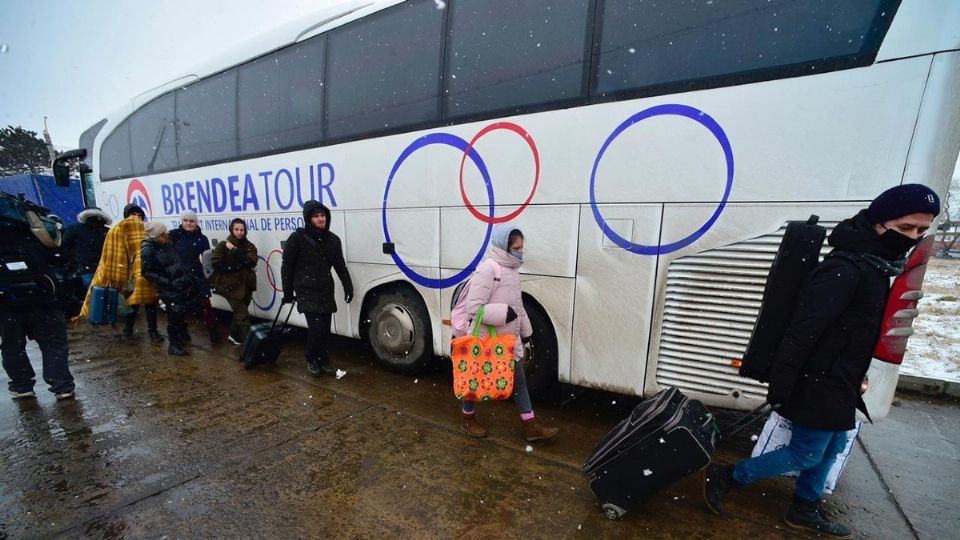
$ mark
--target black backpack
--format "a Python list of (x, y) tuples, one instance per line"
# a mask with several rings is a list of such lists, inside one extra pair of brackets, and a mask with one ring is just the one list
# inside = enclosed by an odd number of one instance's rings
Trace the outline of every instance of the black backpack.
[(16, 308), (58, 303), (70, 318), (79, 313), (83, 298), (82, 280), (70, 258), (60, 252), (60, 226), (48, 217), (48, 210), (22, 198), (0, 192), (0, 268), (0, 308)]
[(799, 294), (810, 275), (819, 262), (819, 256), (826, 234), (826, 228), (817, 224), (819, 217), (813, 215), (805, 222), (789, 222), (768, 276), (756, 325), (745, 352), (739, 372), (741, 376), (768, 383), (775, 355), (785, 332), (792, 318), (799, 300)]

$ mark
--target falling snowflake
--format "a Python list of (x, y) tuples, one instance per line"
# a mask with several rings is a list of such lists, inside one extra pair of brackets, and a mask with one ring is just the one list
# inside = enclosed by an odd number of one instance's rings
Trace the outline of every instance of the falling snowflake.
[(643, 475), (645, 476), (649, 476), (653, 474), (653, 472), (652, 471), (648, 469), (644, 469), (643, 471)]
[(433, 0), (435, 1), (436, 9), (441, 10), (445, 9), (446, 7), (446, 2), (442, 0)]
[(525, 451), (529, 453), (533, 451), (533, 447), (531, 445), (526, 445), (525, 450)]
[(336, 379), (339, 380), (343, 378), (347, 373), (345, 370), (337, 369), (336, 374)]

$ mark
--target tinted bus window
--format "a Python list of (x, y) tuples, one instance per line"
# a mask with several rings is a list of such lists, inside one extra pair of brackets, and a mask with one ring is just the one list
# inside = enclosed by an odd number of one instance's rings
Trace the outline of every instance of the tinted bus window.
[(107, 137), (101, 147), (100, 162), (100, 175), (102, 179), (114, 179), (132, 176), (129, 131), (128, 122), (124, 121)]
[(273, 151), (321, 142), (324, 40), (321, 36), (262, 57), (239, 68), (239, 116), (238, 132), (241, 156)]
[[(597, 94), (607, 92), (693, 80), (826, 60), (860, 53), (870, 42), (875, 18), (883, 0), (775, 0), (764, 2), (752, 0), (729, 0), (710, 2), (683, 2), (628, 0), (607, 0), (603, 3), (602, 32), (600, 43)], [(822, 72), (812, 68), (811, 73)]]
[(171, 170), (177, 167), (176, 149), (175, 145), (174, 100), (173, 94), (169, 93), (156, 99), (139, 110), (129, 119), (130, 125), (131, 154), (134, 174), (139, 175)]
[(327, 77), (327, 139), (346, 138), (376, 131), (393, 129), (438, 119), (438, 78), (440, 59), (441, 30), (444, 10), (440, 10), (432, 0), (404, 3), (332, 31), (328, 34)]
[(513, 0), (471, 0), (452, 4), (445, 67), (445, 115), (458, 116), (579, 97), (583, 89), (583, 67), (589, 0), (568, 0), (548, 2), (517, 2)]
[(237, 154), (236, 86), (237, 78), (237, 70), (233, 69), (196, 83), (176, 91), (176, 112), (178, 135), (178, 156), (180, 167), (184, 168), (200, 164), (234, 158)]

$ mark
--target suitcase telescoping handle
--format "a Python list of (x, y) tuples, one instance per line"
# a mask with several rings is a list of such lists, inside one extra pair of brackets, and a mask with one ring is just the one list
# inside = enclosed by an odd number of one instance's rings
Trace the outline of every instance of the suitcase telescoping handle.
[(731, 437), (735, 435), (761, 419), (765, 418), (768, 413), (778, 409), (781, 405), (771, 405), (766, 401), (756, 408), (748, 412), (727, 428), (726, 433), (719, 433), (719, 439), (722, 440)]
[[(293, 309), (296, 303), (295, 301), (289, 304), (290, 308), (284, 322), (285, 327), (288, 323), (289, 319), (292, 314)], [(276, 326), (283, 306), (281, 305), (276, 314), (271, 327), (271, 332)]]

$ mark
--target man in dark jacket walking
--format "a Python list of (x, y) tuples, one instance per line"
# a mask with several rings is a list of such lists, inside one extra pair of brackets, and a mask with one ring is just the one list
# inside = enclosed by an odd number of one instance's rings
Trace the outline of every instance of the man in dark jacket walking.
[(830, 520), (820, 508), (820, 500), (828, 473), (837, 455), (846, 447), (846, 431), (854, 428), (857, 407), (864, 408), (860, 393), (861, 383), (868, 369), (880, 330), (891, 278), (903, 272), (907, 254), (927, 231), (940, 210), (939, 199), (932, 190), (920, 184), (905, 184), (885, 191), (855, 216), (840, 223), (829, 236), (829, 243), (834, 249), (814, 270), (801, 291), (798, 305), (777, 351), (771, 370), (767, 401), (778, 407), (780, 414), (792, 422), (792, 437), (787, 447), (727, 466), (711, 464), (706, 471), (704, 494), (708, 507), (715, 513), (722, 513), (722, 496), (730, 489), (790, 471), (802, 471), (796, 483), (793, 503), (784, 520), (789, 526), (839, 538), (849, 538), (853, 533), (848, 527)]
[(62, 245), (62, 251), (76, 261), (82, 280), (85, 291), (89, 287), (100, 260), (105, 239), (109, 229), (107, 225), (111, 224), (112, 220), (108, 214), (99, 208), (95, 207), (88, 207), (77, 215), (78, 223), (67, 228), (64, 233)]
[(187, 331), (185, 319), (186, 315), (197, 310), (200, 304), (200, 299), (190, 270), (183, 264), (175, 250), (165, 224), (151, 220), (145, 226), (148, 237), (141, 242), (141, 273), (153, 286), (166, 306), (168, 339), (169, 341), (168, 354), (176, 356), (184, 356), (188, 353), (185, 348)]
[(353, 296), (353, 286), (344, 260), (341, 242), (338, 236), (329, 231), (330, 221), (330, 210), (319, 202), (312, 200), (305, 202), (303, 209), (305, 227), (294, 231), (286, 241), (282, 257), (281, 272), (284, 304), (296, 301), (299, 312), (304, 314), (308, 324), (308, 338), (306, 348), (307, 369), (313, 376), (332, 375), (337, 371), (329, 363), (326, 343), (330, 330), (332, 314), (337, 311), (331, 267), (335, 270), (343, 286), (346, 303), (351, 303)]

